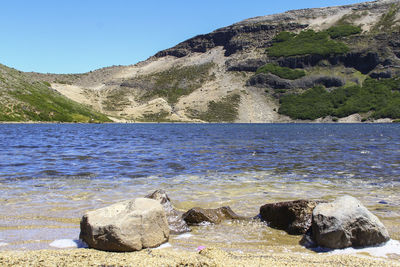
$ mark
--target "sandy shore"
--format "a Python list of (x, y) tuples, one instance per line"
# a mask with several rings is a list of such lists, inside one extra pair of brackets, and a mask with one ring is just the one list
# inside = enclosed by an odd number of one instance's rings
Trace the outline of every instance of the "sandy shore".
[(25, 251), (6, 251), (0, 252), (0, 266), (182, 266), (290, 266), (375, 266), (400, 266), (400, 261), (345, 255), (335, 255), (331, 256), (318, 254), (314, 255), (295, 254), (291, 253), (283, 254), (272, 253), (258, 254), (231, 253), (213, 248), (207, 248), (199, 253), (184, 251), (177, 251), (172, 249), (152, 250), (145, 250), (133, 253), (110, 253), (87, 249), (57, 250)]

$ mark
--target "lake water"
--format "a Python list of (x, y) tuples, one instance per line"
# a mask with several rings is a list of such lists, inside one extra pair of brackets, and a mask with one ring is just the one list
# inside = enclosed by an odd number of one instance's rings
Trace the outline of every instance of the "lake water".
[[(79, 235), (79, 220), (86, 211), (124, 200), (143, 196), (159, 188), (165, 189), (176, 207), (184, 211), (197, 205), (206, 209), (229, 205), (239, 215), (256, 216), (261, 205), (271, 202), (304, 198), (332, 200), (341, 195), (349, 194), (361, 200), (387, 227), (393, 239), (400, 240), (400, 124), (0, 124), (0, 250), (50, 248), (49, 243), (59, 239), (77, 239)], [(289, 236), (283, 232), (271, 229), (259, 223), (226, 222), (220, 225), (207, 225), (195, 227), (190, 235), (170, 237), (170, 245), (183, 249), (195, 249), (198, 245), (217, 246), (232, 250), (263, 251), (267, 250), (276, 251), (288, 250), (306, 252), (298, 245), (299, 237)]]

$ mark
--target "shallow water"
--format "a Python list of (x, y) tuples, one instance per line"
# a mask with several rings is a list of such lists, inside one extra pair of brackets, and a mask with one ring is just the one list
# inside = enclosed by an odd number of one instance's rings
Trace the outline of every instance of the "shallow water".
[[(385, 223), (393, 239), (400, 240), (400, 124), (262, 124), (258, 125), (236, 124), (122, 124), (94, 125), (38, 124), (28, 125), (2, 124), (0, 130), (0, 250), (52, 248), (48, 245), (57, 239), (77, 239), (79, 232), (79, 220), (85, 211), (107, 205), (122, 200), (143, 196), (159, 188), (165, 189), (176, 207), (183, 210), (196, 206), (211, 208), (229, 205), (237, 213), (247, 216), (257, 215), (260, 206), (269, 202), (305, 198), (330, 200), (347, 193), (358, 198)], [(268, 250), (277, 251), (288, 250), (302, 252), (307, 251), (298, 245), (299, 237), (294, 237), (257, 223), (226, 222), (221, 225), (196, 226), (190, 236), (183, 238), (172, 237), (170, 243), (175, 248), (194, 249), (201, 245), (223, 247), (227, 249), (258, 252)]]

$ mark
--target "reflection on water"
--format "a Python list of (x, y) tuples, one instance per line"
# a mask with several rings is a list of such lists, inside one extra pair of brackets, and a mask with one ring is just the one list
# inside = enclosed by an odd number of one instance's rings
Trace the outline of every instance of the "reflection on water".
[[(358, 198), (386, 224), (393, 238), (400, 239), (400, 193), (400, 125), (232, 125), (181, 125), (177, 124), (101, 125), (53, 125), (0, 125), (0, 243), (0, 250), (20, 248), (34, 249), (45, 248), (54, 240), (67, 238), (76, 239), (79, 234), (79, 219), (85, 211), (107, 205), (122, 200), (143, 196), (159, 188), (165, 189), (177, 208), (184, 210), (197, 206), (213, 208), (228, 204), (237, 213), (247, 216), (257, 215), (260, 206), (268, 202), (306, 198), (330, 200), (347, 193)], [(299, 238), (290, 236), (257, 223), (228, 223), (196, 227), (190, 237), (181, 239), (171, 238), (171, 245), (190, 249), (203, 244), (220, 246), (230, 249), (258, 251), (267, 250), (276, 250), (276, 245), (285, 245), (286, 249), (302, 250), (297, 244)]]

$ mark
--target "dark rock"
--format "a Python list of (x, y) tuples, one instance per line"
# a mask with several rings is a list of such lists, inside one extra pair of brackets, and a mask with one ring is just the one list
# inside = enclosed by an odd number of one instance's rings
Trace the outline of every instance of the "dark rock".
[(248, 86), (260, 87), (263, 88), (268, 87), (274, 89), (292, 89), (296, 88), (305, 89), (311, 88), (317, 85), (322, 85), (328, 88), (335, 87), (339, 87), (344, 85), (345, 81), (342, 79), (337, 77), (318, 75), (312, 76), (308, 76), (295, 80), (283, 79), (275, 75), (271, 74), (260, 73), (250, 78), (247, 83)]
[(340, 249), (348, 247), (361, 247), (377, 245), (386, 242), (390, 239), (388, 232), (384, 226), (375, 215), (370, 212), (356, 199), (350, 196), (343, 196), (330, 203), (322, 203), (316, 206), (313, 212), (312, 219), (312, 236), (315, 243), (319, 246), (334, 249)]
[(342, 79), (337, 77), (320, 75), (316, 75), (314, 76), (307, 76), (297, 80), (293, 81), (293, 82), (292, 86), (295, 88), (299, 88), (304, 89), (311, 88), (317, 85), (322, 85), (326, 87), (327, 88), (336, 87), (340, 87), (345, 85), (345, 81)]
[(277, 60), (278, 64), (283, 67), (296, 68), (305, 68), (315, 66), (321, 61), (325, 59), (328, 59), (330, 57), (318, 55), (302, 55), (302, 56), (282, 57), (278, 59)]
[(305, 68), (315, 66), (323, 60), (327, 60), (331, 65), (337, 65), (341, 64), (347, 67), (351, 67), (356, 69), (365, 75), (374, 69), (383, 62), (377, 53), (373, 52), (351, 52), (346, 54), (334, 55), (329, 55), (325, 56), (319, 55), (308, 55), (288, 57), (282, 57), (276, 60), (280, 66), (292, 68)]
[(270, 227), (282, 230), (284, 230), (288, 233), (294, 235), (298, 235), (306, 233), (310, 226), (311, 226), (312, 212), (315, 207), (320, 201), (304, 200), (297, 200), (293, 201), (274, 203), (266, 204), (260, 208), (260, 214), (263, 221), (267, 222)]
[(390, 36), (388, 44), (392, 48), (393, 52), (396, 56), (398, 58), (400, 58), (400, 37), (398, 33), (396, 33), (391, 36)]
[(341, 63), (346, 67), (352, 67), (364, 74), (368, 73), (377, 67), (381, 62), (381, 60), (378, 54), (373, 52), (363, 53), (355, 52), (357, 53), (350, 53), (336, 57), (331, 58), (330, 60), (331, 64), (335, 64), (332, 62), (336, 62), (336, 60)]
[(204, 222), (208, 222), (212, 223), (217, 224), (224, 220), (240, 220), (245, 218), (240, 216), (233, 212), (229, 206), (223, 207), (216, 209), (204, 209), (197, 207), (191, 209), (183, 214), (182, 218), (186, 221), (187, 224), (192, 225), (198, 224)]
[(239, 71), (256, 72), (258, 68), (259, 68), (267, 63), (267, 60), (257, 59), (248, 59), (246, 60), (240, 61), (238, 62), (233, 60), (229, 60), (226, 62), (227, 70), (230, 71)]
[(392, 78), (392, 72), (389, 70), (385, 71), (380, 71), (372, 72), (369, 76), (372, 78), (377, 79), (388, 78)]
[(144, 197), (156, 200), (162, 205), (166, 215), (171, 235), (172, 234), (181, 234), (186, 232), (190, 232), (191, 230), (186, 223), (182, 218), (182, 216), (183, 212), (177, 211), (173, 206), (168, 196), (165, 191), (161, 189), (162, 190), (157, 190), (150, 194)]
[(289, 89), (293, 88), (293, 82), (289, 80), (285, 79), (283, 79), (275, 75), (271, 74), (260, 73), (260, 74), (255, 75), (248, 80), (247, 85), (250, 86), (259, 87), (263, 88), (267, 87), (275, 89)]
[(381, 204), (385, 204), (385, 205), (389, 203), (383, 200), (382, 200), (377, 203)]
[(222, 28), (208, 34), (199, 35), (183, 42), (174, 47), (158, 52), (154, 57), (158, 58), (168, 56), (183, 57), (191, 53), (197, 52), (200, 53), (204, 53), (213, 48), (221, 45), (225, 51), (225, 56), (229, 56), (239, 51), (252, 48), (265, 48), (275, 36), (278, 33), (282, 31), (294, 31), (299, 29), (303, 29), (309, 25), (305, 25), (296, 23), (291, 23), (276, 25), (269, 23), (260, 23), (256, 24), (234, 25), (228, 27)]
[(305, 234), (304, 234), (302, 238), (299, 242), (299, 244), (307, 248), (313, 248), (317, 247), (315, 243), (312, 238), (312, 230), (311, 226)]

